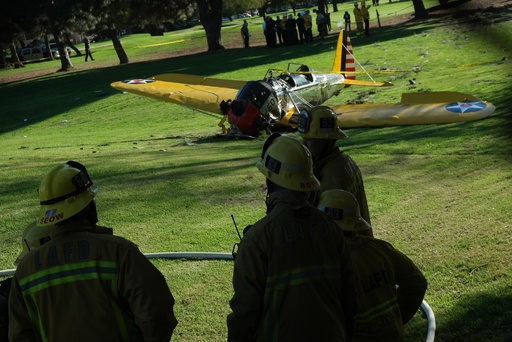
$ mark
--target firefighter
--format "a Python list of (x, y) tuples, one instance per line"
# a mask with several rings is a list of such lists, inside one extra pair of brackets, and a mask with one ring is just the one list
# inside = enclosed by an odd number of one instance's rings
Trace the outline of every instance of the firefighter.
[[(52, 226), (38, 227), (35, 221), (27, 226), (23, 232), (21, 242), (22, 250), (14, 262), (14, 265), (17, 266), (22, 258), (30, 251), (39, 247), (50, 240), (50, 232), (54, 227)], [(0, 281), (0, 341), (8, 341), (8, 300), (12, 281), (12, 277), (10, 277)]]
[(354, 7), (353, 12), (356, 24), (357, 36), (358, 37), (359, 37), (363, 36), (364, 26), (364, 13), (362, 9), (359, 6), (357, 2), (354, 2)]
[[(320, 190), (316, 192), (311, 196), (310, 201), (312, 205), (316, 206), (320, 195), (323, 191), (331, 189), (342, 189), (348, 191), (354, 195), (360, 204), (362, 216), (367, 222), (371, 223), (365, 189), (361, 172), (357, 164), (350, 156), (343, 152), (336, 146), (337, 140), (344, 139), (348, 137), (339, 127), (336, 113), (329, 106), (318, 106), (301, 112), (298, 122), (298, 131), (303, 140), (303, 144), (310, 150), (313, 158), (313, 172), (320, 182)], [(365, 233), (373, 236), (372, 229), (368, 229)]]
[(357, 201), (353, 195), (346, 191), (338, 189), (322, 192), (318, 208), (332, 217), (343, 231), (347, 239), (354, 265), (356, 277), (356, 286), (358, 297), (359, 311), (356, 317), (356, 327), (352, 341), (357, 342), (384, 341), (404, 341), (404, 326), (414, 315), (418, 310), (423, 300), (427, 287), (427, 282), (424, 276), (412, 260), (385, 241), (360, 234), (366, 230), (370, 229), (370, 224), (361, 217)]
[(95, 199), (98, 189), (93, 183), (85, 167), (78, 162), (70, 161), (52, 168), (42, 181), (38, 189), (40, 208), (37, 225), (41, 227), (56, 225), (51, 231), (51, 239), (42, 246), (27, 253), (20, 261), (13, 278), (9, 301), (9, 342), (26, 341), (79, 342), (96, 341), (169, 341), (177, 322), (173, 311), (174, 299), (163, 276), (139, 250), (137, 246), (124, 238), (112, 235), (112, 229), (95, 225), (98, 221)]
[(364, 32), (365, 36), (369, 36), (369, 22), (370, 18), (369, 7), (370, 9), (371, 5), (366, 6), (365, 1), (361, 2), (361, 10), (363, 15), (364, 27)]
[(232, 311), (227, 317), (228, 341), (348, 341), (353, 328), (353, 316), (357, 308), (352, 266), (348, 249), (342, 232), (330, 217), (307, 203), (308, 191), (319, 189), (319, 183), (312, 173), (311, 153), (296, 139), (274, 133), (265, 142), (261, 158), (257, 163), (257, 169), (266, 176), (267, 194), (266, 198), (267, 215), (245, 230), (235, 259), (233, 277), (234, 295), (229, 303)]

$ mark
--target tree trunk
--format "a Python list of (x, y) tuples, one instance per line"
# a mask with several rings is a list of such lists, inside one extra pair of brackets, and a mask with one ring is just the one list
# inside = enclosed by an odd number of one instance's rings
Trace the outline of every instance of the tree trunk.
[(428, 14), (423, 3), (423, 0), (412, 0), (415, 12), (415, 19), (423, 19), (427, 17), (428, 15)]
[(54, 58), (53, 54), (49, 45), (49, 40), (47, 35), (45, 33), (44, 37), (44, 41), (46, 52), (49, 55), (44, 57), (50, 57), (53, 61), (54, 59)]
[(77, 56), (81, 56), (82, 54), (80, 50), (71, 42), (70, 35), (71, 34), (67, 33), (65, 35), (65, 39), (66, 45), (70, 47), (70, 48), (74, 50)]
[(334, 0), (333, 2), (332, 0), (333, 12), (338, 12), (337, 0)]
[[(67, 50), (64, 42), (56, 39), (56, 43), (59, 54), (61, 58), (61, 62), (62, 60), (63, 56), (66, 61), (69, 61), (69, 67), (73, 69), (73, 65), (71, 63), (70, 57)], [(65, 70), (61, 70), (63, 71), (67, 71), (67, 69)], [(50, 54), (52, 54), (51, 52), (50, 50)]]
[(11, 53), (11, 57), (12, 63), (14, 63), (16, 69), (21, 67), (25, 67), (21, 62), (17, 53), (14, 43), (11, 43), (10, 48)]
[(0, 67), (2, 68), (6, 68), (8, 63), (7, 63), (5, 54), (3, 49), (0, 49)]
[(69, 54), (67, 53), (67, 49), (64, 48), (63, 37), (61, 33), (53, 33), (54, 37), (57, 47), (59, 51), (61, 64), (61, 69), (58, 70), (61, 71), (68, 71), (68, 70), (73, 68), (74, 67), (72, 63), (71, 62)]
[(318, 3), (318, 12), (323, 13), (321, 14), (325, 14), (326, 13), (327, 3), (326, 5), (326, 0), (319, 0)]
[(125, 64), (129, 63), (129, 60), (127, 55), (120, 41), (118, 34), (117, 29), (109, 29), (109, 35), (114, 47), (119, 59), (120, 63), (121, 64)]
[(266, 3), (261, 6), (263, 7), (259, 7), (258, 10), (258, 16), (264, 18), (266, 17), (266, 11), (268, 7), (268, 4)]
[(205, 29), (208, 47), (208, 51), (220, 50), (225, 49), (221, 42), (222, 13), (222, 0), (197, 0), (197, 4), (200, 16), (200, 20), (203, 27)]

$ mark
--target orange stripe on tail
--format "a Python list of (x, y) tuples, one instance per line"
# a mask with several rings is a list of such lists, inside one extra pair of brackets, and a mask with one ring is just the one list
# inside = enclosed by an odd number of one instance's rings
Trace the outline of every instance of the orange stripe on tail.
[[(344, 76), (348, 79), (354, 80), (356, 79), (355, 70), (356, 72), (354, 56), (353, 55), (352, 44), (349, 36), (346, 33), (346, 41), (345, 45), (347, 53), (346, 52), (345, 67), (345, 71), (352, 72), (348, 75), (344, 74)], [(345, 85), (345, 87), (349, 87), (351, 85)]]

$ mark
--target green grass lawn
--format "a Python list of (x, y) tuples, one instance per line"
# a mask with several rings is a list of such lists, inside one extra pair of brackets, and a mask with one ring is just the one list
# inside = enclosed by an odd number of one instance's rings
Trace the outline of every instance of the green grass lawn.
[[(38, 202), (36, 190), (43, 177), (54, 165), (73, 159), (84, 163), (100, 190), (97, 199), (101, 225), (113, 227), (116, 233), (134, 241), (143, 252), (230, 252), (238, 237), (230, 215), (234, 216), (240, 230), (264, 216), (264, 178), (255, 167), (265, 138), (233, 141), (220, 136), (219, 117), (162, 102), (116, 91), (108, 85), (119, 80), (175, 72), (245, 80), (261, 79), (268, 68), (285, 68), (289, 62), (305, 63), (320, 71), (331, 70), (336, 32), (310, 45), (271, 49), (262, 46), (261, 18), (250, 18), (251, 49), (242, 49), (239, 31), (241, 18), (223, 27), (224, 51), (206, 53), (204, 32), (198, 27), (154, 37), (142, 33), (121, 38), (131, 62), (120, 66), (109, 41), (93, 44), (94, 63), (83, 61), (83, 57), (71, 57), (76, 69), (68, 73), (57, 72), (60, 61), (28, 64), (24, 69), (0, 70), (0, 230), (1, 238), (0, 269), (9, 269), (20, 250), (20, 233), (37, 215)], [(512, 334), (512, 245), (512, 158), (511, 123), (512, 29), (511, 1), (506, 1), (505, 10), (481, 10), (457, 19), (452, 16), (433, 17), (425, 22), (406, 21), (398, 25), (385, 24), (399, 15), (408, 15), (413, 11), (411, 2), (384, 3), (378, 7), (382, 24), (380, 29), (372, 11), (372, 36), (352, 39), (356, 59), (377, 80), (393, 80), (394, 88), (349, 87), (328, 103), (366, 102), (371, 103), (398, 102), (402, 92), (433, 91), (462, 91), (496, 104), (495, 114), (481, 121), (445, 125), (352, 129), (347, 131), (349, 138), (338, 143), (362, 168), (375, 237), (386, 239), (414, 260), (430, 282), (425, 299), (435, 312), (437, 323), (436, 341), (509, 341)], [(179, 322), (173, 341), (224, 341), (231, 288), (232, 261), (152, 260), (166, 277), (176, 300), (175, 312)], [(407, 327), (407, 342), (424, 340), (426, 323), (419, 313)], [(12, 83), (9, 78), (32, 73), (48, 73)], [(335, 23), (352, 4), (346, 2), (332, 17)], [(398, 69), (403, 72), (379, 73), (383, 68)], [(429, 9), (438, 2), (424, 1)], [(185, 56), (182, 51), (196, 52)]]

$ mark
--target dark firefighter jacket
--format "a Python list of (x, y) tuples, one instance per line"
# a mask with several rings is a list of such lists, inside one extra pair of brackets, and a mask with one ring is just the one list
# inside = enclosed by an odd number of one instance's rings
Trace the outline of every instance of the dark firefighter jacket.
[(414, 315), (420, 306), (427, 288), (427, 281), (421, 272), (412, 260), (385, 241), (365, 236), (348, 238), (348, 243), (354, 265), (356, 277), (356, 286), (358, 294), (359, 311), (356, 317), (356, 328), (352, 342), (389, 341), (397, 342), (404, 341), (404, 326)]
[(30, 252), (22, 259), (15, 273), (9, 299), (9, 332), (10, 342), (46, 341), (50, 342), (133, 341), (157, 342), (169, 341), (177, 322), (173, 312), (174, 299), (163, 276), (139, 250), (135, 244), (121, 237), (111, 235), (111, 229), (91, 226), (85, 221), (56, 227), (51, 233), (52, 239), (40, 247)]
[(314, 161), (313, 170), (314, 174), (321, 183), (321, 187), (319, 191), (315, 193), (314, 199), (310, 201), (315, 207), (318, 203), (319, 197), (323, 191), (335, 189), (341, 189), (350, 192), (357, 200), (359, 204), (361, 216), (369, 223), (371, 223), (364, 185), (361, 172), (358, 166), (350, 156), (341, 152), (336, 146), (331, 151), (326, 153), (325, 157), (319, 159)]
[(270, 201), (273, 208), (269, 214), (255, 224), (244, 234), (235, 261), (233, 279), (234, 295), (230, 303), (233, 312), (227, 317), (228, 331), (228, 341), (291, 341), (310, 341), (335, 342), (347, 341), (346, 334), (350, 334), (353, 327), (353, 317), (357, 308), (352, 266), (348, 247), (341, 230), (332, 219), (307, 203), (307, 195), (299, 199), (290, 198), (285, 192), (273, 192)]

